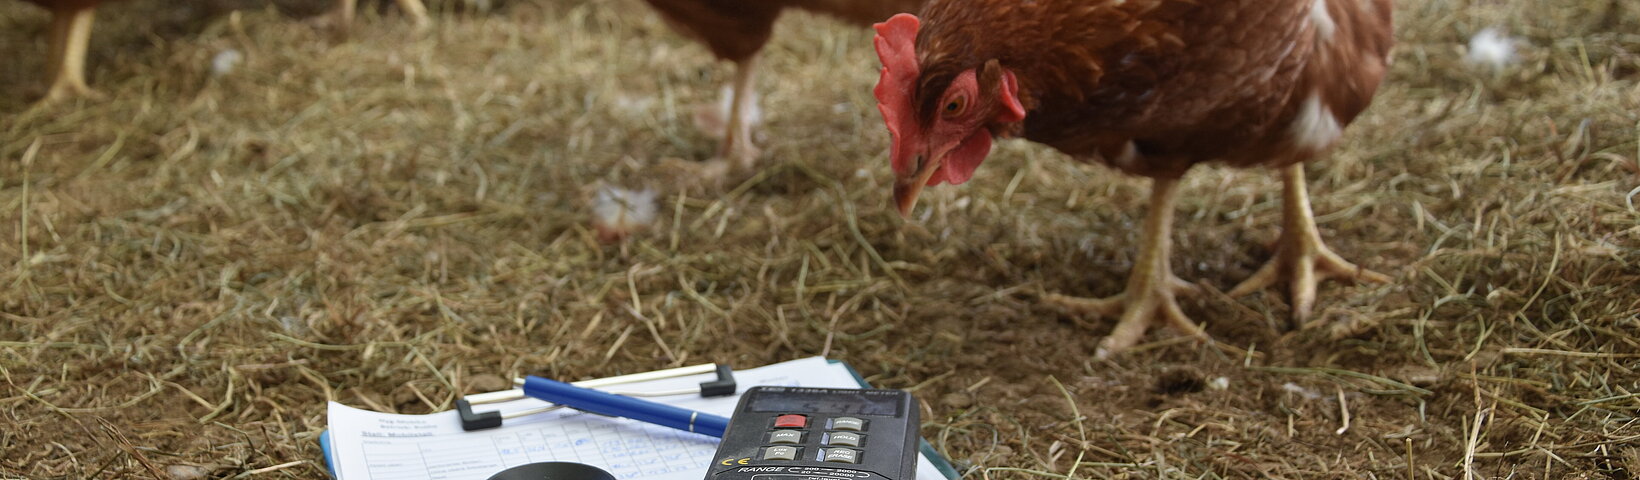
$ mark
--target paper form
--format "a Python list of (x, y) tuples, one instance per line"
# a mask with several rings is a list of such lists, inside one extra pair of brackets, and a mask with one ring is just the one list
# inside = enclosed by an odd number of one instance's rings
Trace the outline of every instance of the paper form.
[[(338, 480), (485, 480), (495, 473), (513, 466), (542, 461), (569, 461), (601, 467), (620, 480), (702, 480), (720, 439), (621, 418), (608, 417), (566, 409), (508, 420), (499, 428), (465, 433), (454, 411), (425, 415), (386, 414), (357, 409), (333, 402), (329, 406), (330, 458)], [(858, 383), (844, 366), (815, 357), (734, 372), (740, 390), (759, 385), (858, 388)], [(697, 394), (647, 398), (659, 402), (729, 417), (739, 397), (701, 398)], [(717, 377), (712, 373), (603, 388), (614, 393), (686, 389)], [(477, 411), (497, 410), (512, 412), (549, 405), (533, 398), (499, 404), (474, 406)], [(919, 457), (917, 480), (944, 480), (940, 473), (926, 458)]]

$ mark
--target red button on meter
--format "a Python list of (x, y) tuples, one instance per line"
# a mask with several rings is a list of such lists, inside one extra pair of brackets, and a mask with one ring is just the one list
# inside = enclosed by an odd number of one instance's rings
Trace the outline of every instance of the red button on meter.
[(803, 415), (791, 414), (777, 416), (774, 423), (774, 428), (802, 428), (806, 427), (807, 421), (807, 417)]

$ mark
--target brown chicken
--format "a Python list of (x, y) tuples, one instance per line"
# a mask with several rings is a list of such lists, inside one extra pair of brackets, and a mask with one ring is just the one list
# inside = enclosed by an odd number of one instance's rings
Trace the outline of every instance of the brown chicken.
[(1101, 357), (1133, 345), (1159, 320), (1192, 335), (1204, 335), (1179, 309), (1175, 296), (1191, 288), (1172, 274), (1169, 264), (1171, 225), (1179, 178), (1194, 164), (1215, 161), (1238, 167), (1266, 166), (1279, 169), (1284, 185), (1282, 230), (1273, 260), (1230, 293), (1241, 296), (1283, 281), (1289, 285), (1294, 319), (1302, 322), (1312, 311), (1318, 278), (1335, 278), (1384, 282), (1388, 277), (1362, 269), (1333, 253), (1321, 240), (1305, 190), (1304, 162), (1320, 157), (1339, 140), (1343, 129), (1367, 107), (1386, 72), (1392, 40), (1391, 0), (1125, 0), (931, 0), (920, 18), (901, 14), (877, 26), (876, 46), (884, 67), (876, 95), (892, 138), (891, 163), (897, 178), (894, 193), (899, 210), (908, 214), (925, 185), (966, 182), (989, 153), (993, 137), (1020, 137), (1051, 146), (1074, 157), (1153, 179), (1153, 193), (1138, 255), (1123, 294), (1099, 300), (1050, 295), (1047, 299), (1079, 312), (1121, 316), (1098, 350)]
[(851, 22), (863, 25), (884, 20), (897, 13), (914, 12), (924, 0), (645, 0), (672, 26), (681, 33), (703, 43), (720, 59), (735, 63), (737, 70), (734, 77), (728, 118), (723, 129), (723, 141), (720, 156), (743, 168), (752, 166), (757, 154), (750, 137), (751, 122), (747, 120), (754, 106), (753, 75), (757, 55), (770, 38), (774, 22), (785, 9), (795, 8), (827, 14)]
[(50, 50), (47, 66), (52, 82), (47, 94), (41, 99), (40, 103), (50, 103), (78, 96), (96, 96), (95, 92), (86, 84), (84, 73), (86, 55), (96, 8), (104, 0), (25, 0), (52, 11), (52, 24), (49, 42)]

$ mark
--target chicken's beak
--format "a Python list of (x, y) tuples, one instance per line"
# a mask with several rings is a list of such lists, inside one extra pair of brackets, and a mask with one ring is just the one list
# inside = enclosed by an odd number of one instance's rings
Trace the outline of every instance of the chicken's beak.
[(917, 168), (912, 175), (897, 178), (894, 187), (894, 203), (903, 217), (908, 217), (916, 204), (918, 198), (930, 179), (943, 163), (943, 159), (936, 158), (930, 161), (930, 156), (925, 153), (917, 157)]

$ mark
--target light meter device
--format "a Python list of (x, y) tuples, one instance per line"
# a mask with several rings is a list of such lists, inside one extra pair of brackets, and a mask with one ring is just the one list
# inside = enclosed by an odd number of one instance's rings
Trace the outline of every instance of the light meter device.
[(745, 391), (730, 420), (705, 480), (914, 480), (918, 456), (919, 420), (917, 405), (911, 393), (900, 390), (808, 388), (758, 386)]

